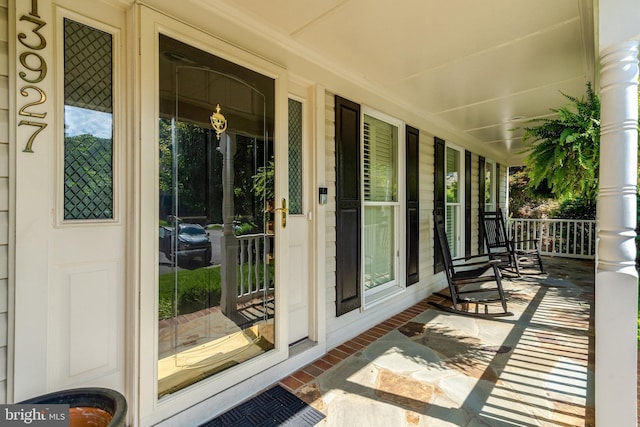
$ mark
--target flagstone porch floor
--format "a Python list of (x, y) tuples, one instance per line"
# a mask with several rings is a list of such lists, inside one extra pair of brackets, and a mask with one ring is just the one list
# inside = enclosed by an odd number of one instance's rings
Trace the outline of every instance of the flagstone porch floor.
[(482, 319), (443, 312), (429, 305), (431, 297), (396, 315), (332, 350), (326, 355), (281, 381), (282, 385), (327, 416), (318, 426), (365, 426), (369, 427), (432, 426), (594, 426), (594, 331), (593, 327), (594, 295), (594, 262), (559, 258), (544, 258), (547, 274), (505, 278), (504, 287), (509, 296), (509, 309), (515, 316), (490, 319)]

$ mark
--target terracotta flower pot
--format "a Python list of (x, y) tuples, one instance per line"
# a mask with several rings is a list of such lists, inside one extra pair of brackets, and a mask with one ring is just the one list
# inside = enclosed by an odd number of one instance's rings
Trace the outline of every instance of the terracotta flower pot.
[(68, 404), (70, 407), (70, 427), (121, 427), (125, 426), (126, 415), (127, 411), (127, 402), (123, 395), (112, 389), (92, 387), (82, 388), (63, 390), (39, 396), (20, 402), (22, 404)]

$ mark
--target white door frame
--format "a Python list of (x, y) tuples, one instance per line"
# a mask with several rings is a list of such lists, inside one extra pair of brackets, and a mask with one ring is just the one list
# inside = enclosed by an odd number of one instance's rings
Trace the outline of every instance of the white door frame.
[[(317, 313), (313, 306), (316, 281), (313, 272), (317, 260), (314, 254), (315, 240), (313, 230), (316, 219), (315, 205), (316, 201), (314, 186), (314, 155), (312, 142), (313, 134), (313, 108), (311, 86), (302, 80), (291, 77), (289, 83), (289, 99), (302, 103), (302, 168), (303, 172), (302, 181), (302, 213), (294, 215), (290, 213), (289, 217), (296, 229), (290, 237), (290, 248), (294, 240), (298, 245), (302, 245), (303, 249), (301, 262), (289, 262), (290, 277), (300, 277), (303, 287), (299, 294), (291, 293), (299, 283), (286, 283), (291, 295), (299, 296), (302, 300), (297, 307), (293, 307), (294, 301), (289, 301), (292, 316), (289, 320), (289, 330), (296, 335), (288, 337), (290, 344), (305, 338), (313, 339), (315, 332), (312, 327), (316, 324), (313, 320)], [(301, 265), (304, 271), (297, 270)], [(296, 257), (295, 253), (289, 256)], [(302, 333), (305, 328), (307, 333)], [(292, 315), (297, 312), (297, 316)]]
[[(139, 261), (138, 285), (140, 293), (140, 301), (138, 345), (139, 352), (138, 367), (138, 379), (139, 415), (135, 424), (145, 426), (154, 424), (240, 383), (244, 379), (251, 377), (286, 359), (289, 353), (286, 332), (287, 316), (287, 300), (283, 285), (286, 279), (286, 269), (278, 268), (278, 261), (287, 260), (287, 229), (281, 227), (280, 214), (275, 218), (276, 236), (275, 254), (276, 262), (276, 349), (218, 374), (160, 400), (157, 399), (157, 315), (158, 251), (157, 247), (158, 211), (158, 146), (153, 142), (158, 140), (158, 35), (161, 33), (275, 79), (275, 159), (277, 175), (275, 192), (277, 201), (288, 197), (287, 179), (287, 77), (284, 69), (214, 37), (208, 35), (167, 16), (142, 6), (137, 6), (140, 14), (140, 73), (138, 79), (141, 95), (138, 114), (140, 118), (139, 142), (136, 146), (135, 181), (138, 185), (135, 209), (137, 221), (135, 235), (141, 236), (132, 252)], [(229, 393), (229, 399), (234, 400), (233, 393)]]

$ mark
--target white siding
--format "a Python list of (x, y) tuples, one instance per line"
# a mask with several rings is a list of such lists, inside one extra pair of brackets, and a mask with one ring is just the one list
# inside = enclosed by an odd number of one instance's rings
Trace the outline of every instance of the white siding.
[(325, 94), (325, 151), (326, 155), (325, 162), (325, 181), (329, 195), (326, 207), (326, 265), (325, 269), (326, 273), (326, 319), (335, 318), (336, 310), (335, 302), (336, 300), (336, 229), (336, 175), (335, 152), (335, 99), (333, 95), (327, 92)]
[(0, 0), (0, 89), (0, 136), (0, 404), (7, 403), (7, 354), (8, 332), (8, 241), (9, 217), (8, 213), (9, 197), (9, 146), (8, 123), (9, 111), (8, 80), (8, 15), (7, 0)]
[(419, 283), (412, 286), (424, 286), (427, 284), (431, 292), (438, 290), (439, 285), (433, 283), (434, 259), (434, 229), (433, 225), (434, 193), (434, 170), (435, 166), (434, 147), (434, 137), (421, 131), (419, 142), (419, 256)]

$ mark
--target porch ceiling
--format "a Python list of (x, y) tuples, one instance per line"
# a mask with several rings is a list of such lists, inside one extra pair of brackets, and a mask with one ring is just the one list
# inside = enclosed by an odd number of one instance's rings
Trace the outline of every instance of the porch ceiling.
[(392, 3), (363, 0), (221, 0), (225, 8), (280, 37), (279, 41), (298, 51), (303, 50), (322, 64), (363, 82), (380, 93), (451, 129), (462, 140), (484, 144), (486, 151), (517, 165), (522, 155), (522, 133), (511, 129), (522, 124), (513, 117), (533, 118), (547, 116), (550, 108), (567, 103), (559, 91), (578, 97), (584, 95), (585, 83), (593, 80), (595, 57), (592, 2), (587, 0), (487, 0), (479, 1), (403, 0)]

